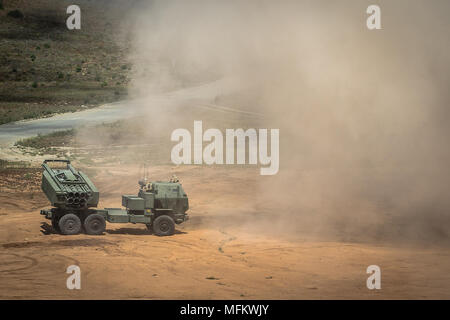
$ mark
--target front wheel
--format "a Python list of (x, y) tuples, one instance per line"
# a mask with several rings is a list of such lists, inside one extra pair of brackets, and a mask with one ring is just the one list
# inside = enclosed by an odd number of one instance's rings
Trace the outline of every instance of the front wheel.
[(104, 232), (106, 227), (106, 223), (104, 218), (102, 215), (98, 214), (89, 214), (84, 221), (84, 227), (87, 234), (92, 235), (100, 235)]
[(161, 236), (166, 236), (173, 235), (175, 230), (175, 224), (173, 220), (170, 216), (165, 215), (161, 215), (154, 220), (153, 225), (153, 230), (156, 235)]
[(61, 233), (65, 235), (72, 235), (77, 234), (80, 232), (81, 228), (81, 223), (80, 219), (77, 215), (73, 214), (66, 214), (60, 218), (59, 223), (58, 223)]

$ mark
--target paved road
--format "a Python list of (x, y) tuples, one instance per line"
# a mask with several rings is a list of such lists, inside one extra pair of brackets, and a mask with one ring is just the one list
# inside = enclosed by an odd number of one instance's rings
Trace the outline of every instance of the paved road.
[[(0, 125), (0, 148), (6, 148), (10, 147), (18, 140), (42, 134), (47, 134), (51, 132), (70, 129), (82, 125), (86, 125), (105, 122), (111, 122), (139, 114), (140, 110), (150, 108), (154, 109), (175, 107), (181, 103), (194, 103), (199, 106), (204, 106), (211, 103), (217, 95), (225, 94), (237, 86), (234, 81), (224, 79), (197, 86), (157, 95), (149, 96), (144, 99), (138, 100), (119, 102), (106, 105), (96, 108), (78, 112), (61, 114), (46, 118), (23, 121)], [(223, 110), (223, 107), (217, 107), (217, 109)]]
[(46, 118), (27, 121), (22, 121), (5, 124), (0, 126), (0, 146), (4, 147), (20, 139), (38, 135), (39, 134), (46, 134), (54, 131), (65, 130), (89, 123), (108, 122), (116, 120), (125, 117), (129, 114), (130, 109), (123, 108), (121, 103), (114, 103), (96, 108), (78, 112), (61, 114)]

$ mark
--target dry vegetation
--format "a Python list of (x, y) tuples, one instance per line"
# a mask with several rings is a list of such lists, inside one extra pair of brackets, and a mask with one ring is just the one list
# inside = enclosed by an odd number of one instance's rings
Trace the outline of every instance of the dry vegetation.
[(15, 145), (24, 147), (37, 148), (37, 149), (46, 148), (57, 146), (62, 146), (70, 143), (73, 141), (73, 137), (75, 133), (74, 129), (69, 130), (58, 131), (45, 135), (39, 135), (35, 137), (23, 139), (18, 141)]
[[(44, 0), (32, 1), (11, 0), (3, 3), (3, 10), (0, 10), (0, 124), (18, 120), (42, 117), (57, 113), (74, 111), (121, 99), (126, 95), (130, 66), (124, 58), (126, 51), (126, 41), (118, 38), (116, 28), (119, 24), (117, 16), (118, 11), (115, 6), (101, 6), (101, 2), (81, 1), (77, 2), (82, 8), (82, 30), (69, 31), (65, 24), (67, 17), (66, 11), (69, 1)], [(10, 12), (20, 12), (22, 16)]]

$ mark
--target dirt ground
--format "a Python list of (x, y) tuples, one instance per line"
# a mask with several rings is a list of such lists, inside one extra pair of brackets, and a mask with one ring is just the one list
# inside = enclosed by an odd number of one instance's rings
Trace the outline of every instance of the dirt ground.
[[(0, 299), (278, 299), (445, 299), (450, 297), (450, 251), (436, 245), (424, 247), (377, 243), (347, 242), (320, 239), (302, 231), (297, 234), (274, 232), (258, 221), (268, 217), (256, 210), (254, 191), (256, 187), (255, 168), (237, 168), (188, 166), (181, 168), (161, 165), (150, 169), (149, 174), (153, 179), (165, 179), (174, 173), (179, 176), (190, 199), (190, 221), (177, 227), (176, 235), (169, 237), (158, 237), (149, 233), (143, 225), (123, 224), (107, 224), (106, 234), (99, 236), (78, 235), (66, 236), (55, 234), (48, 222), (39, 214), (39, 210), (48, 206), (47, 201), (39, 189), (40, 169), (12, 170), (2, 172), (0, 200)], [(120, 206), (120, 194), (137, 192), (137, 181), (142, 170), (137, 167), (120, 168), (110, 167), (97, 168), (93, 178), (98, 188), (102, 190), (100, 207)], [(81, 290), (67, 290), (66, 285), (66, 268), (73, 263), (81, 267)], [(382, 272), (382, 290), (368, 290), (366, 268), (373, 264), (380, 265)], [(25, 175), (27, 180), (17, 184)]]

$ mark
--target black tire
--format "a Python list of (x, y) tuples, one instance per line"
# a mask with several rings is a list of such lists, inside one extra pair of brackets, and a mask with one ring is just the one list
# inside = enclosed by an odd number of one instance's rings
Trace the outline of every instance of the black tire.
[(77, 215), (73, 214), (66, 214), (60, 218), (58, 225), (59, 225), (60, 232), (65, 235), (72, 235), (77, 234), (80, 232), (81, 228), (81, 223), (80, 219)]
[(98, 214), (89, 214), (84, 221), (84, 228), (87, 234), (92, 235), (100, 235), (104, 232), (106, 227), (106, 223), (104, 218), (102, 215)]
[(161, 236), (169, 236), (174, 234), (175, 228), (175, 224), (173, 219), (169, 216), (165, 215), (161, 215), (155, 219), (152, 225), (153, 225), (153, 231), (156, 235)]
[(59, 222), (59, 218), (55, 217), (52, 217), (51, 222), (52, 227), (55, 232), (60, 233)]

